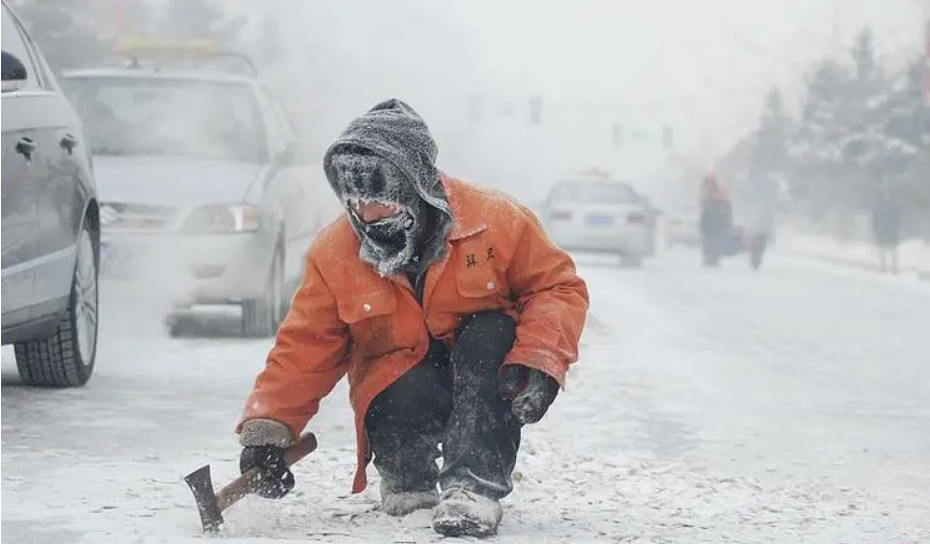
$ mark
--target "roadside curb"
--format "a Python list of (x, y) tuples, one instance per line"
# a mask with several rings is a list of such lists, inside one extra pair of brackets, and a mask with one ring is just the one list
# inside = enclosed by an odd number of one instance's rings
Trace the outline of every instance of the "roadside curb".
[[(785, 248), (786, 251), (792, 254), (812, 259), (831, 264), (873, 272), (879, 274), (881, 273), (879, 265), (867, 263), (852, 259), (821, 254), (813, 251), (809, 251), (801, 249)], [(907, 266), (900, 269), (898, 275), (907, 275), (912, 274), (921, 280), (930, 281), (930, 270), (925, 270), (912, 266)]]

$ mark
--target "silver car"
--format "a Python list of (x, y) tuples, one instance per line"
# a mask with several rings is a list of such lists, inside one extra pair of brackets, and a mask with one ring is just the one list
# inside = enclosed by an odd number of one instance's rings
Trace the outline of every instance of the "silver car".
[(60, 90), (41, 53), (4, 1), (2, 5), (2, 234), (2, 344), (13, 344), (19, 373), (25, 384), (67, 388), (84, 385), (92, 376), (97, 352), (99, 223), (97, 195), (81, 122)]
[(544, 204), (542, 217), (548, 233), (555, 243), (568, 250), (603, 252), (618, 254), (625, 265), (638, 266), (649, 253), (654, 230), (648, 219), (648, 212), (636, 190), (629, 183), (599, 179), (562, 180), (553, 186)]
[(670, 212), (666, 219), (666, 242), (668, 247), (679, 245), (694, 247), (700, 245), (700, 231), (698, 215), (697, 211), (689, 209), (684, 209)]
[(318, 206), (330, 191), (320, 168), (303, 149), (303, 140), (279, 104), (253, 74), (136, 66), (64, 72), (61, 83), (85, 121), (93, 151), (101, 203), (103, 272), (146, 279), (147, 288), (164, 290), (166, 323), (172, 336), (182, 332), (181, 316), (200, 304), (232, 304), (242, 306), (242, 332), (249, 336), (273, 336), (285, 312), (290, 295), (302, 275), (305, 252), (322, 222)]

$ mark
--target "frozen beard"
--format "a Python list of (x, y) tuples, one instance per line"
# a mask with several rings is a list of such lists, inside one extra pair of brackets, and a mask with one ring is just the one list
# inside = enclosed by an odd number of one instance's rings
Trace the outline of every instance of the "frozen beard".
[[(418, 261), (418, 247), (423, 229), (423, 203), (417, 192), (413, 182), (398, 168), (389, 161), (373, 154), (360, 149), (347, 150), (333, 155), (331, 166), (336, 175), (339, 196), (345, 206), (351, 223), (360, 240), (360, 258), (375, 267), (381, 276), (388, 276), (404, 270)], [(397, 210), (393, 215), (373, 221), (366, 222), (358, 211), (362, 205), (371, 203), (379, 204)]]

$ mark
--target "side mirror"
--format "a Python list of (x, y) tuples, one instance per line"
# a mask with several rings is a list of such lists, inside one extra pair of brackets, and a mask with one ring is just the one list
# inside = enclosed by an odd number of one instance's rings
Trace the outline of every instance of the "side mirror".
[(2, 74), (2, 92), (12, 92), (22, 88), (26, 81), (28, 75), (24, 64), (15, 56), (3, 50), (0, 71)]

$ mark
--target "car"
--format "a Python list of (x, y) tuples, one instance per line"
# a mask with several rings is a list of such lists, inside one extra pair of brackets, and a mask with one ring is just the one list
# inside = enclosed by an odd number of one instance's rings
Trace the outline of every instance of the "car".
[(570, 179), (563, 179), (553, 185), (542, 208), (542, 220), (551, 239), (561, 247), (571, 251), (607, 252), (619, 255), (623, 264), (638, 267), (649, 253), (654, 231), (648, 219), (648, 210), (644, 205), (641, 197), (632, 184), (603, 177), (576, 176)]
[(678, 245), (692, 247), (696, 247), (700, 245), (700, 229), (698, 215), (697, 211), (684, 209), (675, 211), (669, 214), (666, 219), (666, 243), (669, 248)]
[(99, 308), (98, 293), (99, 239), (100, 230), (97, 193), (81, 121), (62, 92), (43, 55), (5, 0), (2, 4), (2, 199), (2, 344), (12, 344), (19, 373), (24, 384), (51, 387), (77, 387), (86, 384), (93, 374), (97, 351)]
[(281, 105), (263, 83), (249, 58), (220, 50), (209, 42), (127, 38), (117, 46), (118, 54), (129, 59), (128, 65), (65, 71), (60, 82), (86, 122), (99, 187), (104, 273), (145, 280), (167, 300), (163, 318), (171, 336), (184, 333), (184, 316), (200, 304), (241, 306), (241, 331), (245, 336), (262, 337), (273, 335), (286, 312), (290, 296), (302, 277), (306, 250), (322, 223), (318, 205), (333, 197), (315, 153), (307, 152), (308, 138), (295, 129)]

